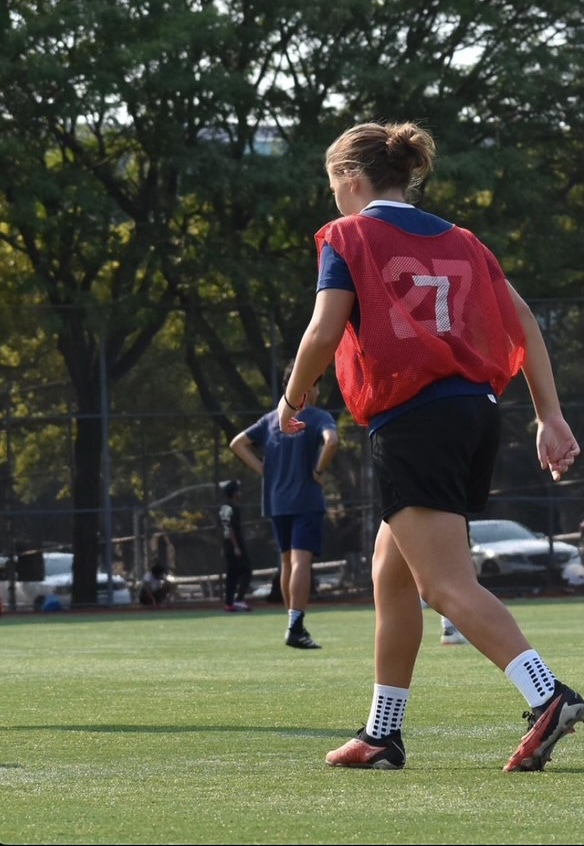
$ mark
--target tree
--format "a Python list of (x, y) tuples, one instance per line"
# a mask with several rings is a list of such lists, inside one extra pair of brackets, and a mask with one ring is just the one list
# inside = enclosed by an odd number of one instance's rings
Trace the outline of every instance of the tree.
[[(99, 532), (103, 383), (113, 384), (135, 364), (163, 324), (172, 295), (159, 270), (170, 210), (160, 201), (175, 178), (166, 171), (161, 173), (156, 162), (145, 165), (134, 155), (135, 147), (122, 126), (108, 120), (109, 109), (102, 92), (93, 87), (96, 57), (91, 40), (91, 24), (83, 18), (84, 4), (55, 3), (47, 7), (32, 3), (15, 3), (2, 37), (2, 77), (0, 155), (2, 166), (0, 186), (8, 211), (3, 240), (28, 260), (28, 272), (19, 279), (22, 290), (38, 290), (50, 307), (44, 318), (44, 330), (54, 336), (72, 382), (77, 405), (73, 468), (73, 499), (76, 512), (73, 531), (74, 565), (73, 604), (95, 603)], [(122, 176), (119, 168), (125, 157), (129, 161)]]

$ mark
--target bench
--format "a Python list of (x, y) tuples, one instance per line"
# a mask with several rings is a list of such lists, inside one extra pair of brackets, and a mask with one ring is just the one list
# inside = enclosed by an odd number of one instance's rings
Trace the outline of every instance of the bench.
[[(177, 595), (184, 599), (211, 599), (220, 596), (223, 590), (224, 575), (216, 573), (190, 576), (174, 576), (174, 582), (177, 588)], [(318, 575), (326, 573), (339, 573), (342, 583), (347, 565), (347, 561), (343, 559), (338, 561), (315, 562), (312, 566), (313, 571)], [(257, 569), (253, 571), (252, 582), (263, 581), (271, 581), (280, 570), (276, 567)]]

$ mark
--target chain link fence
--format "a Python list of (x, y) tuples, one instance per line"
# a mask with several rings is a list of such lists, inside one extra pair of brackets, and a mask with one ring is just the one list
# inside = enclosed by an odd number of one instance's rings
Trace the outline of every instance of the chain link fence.
[[(108, 457), (105, 504), (99, 511), (102, 544), (111, 543), (115, 569), (138, 580), (153, 561), (163, 559), (177, 576), (223, 574), (223, 559), (216, 516), (221, 497), (219, 482), (236, 477), (243, 483), (242, 517), (255, 569), (278, 567), (278, 554), (270, 522), (261, 516), (261, 480), (233, 456), (212, 414), (188, 414), (175, 407), (118, 413), (115, 394), (107, 411)], [(0, 555), (13, 556), (28, 550), (71, 550), (74, 511), (71, 495), (75, 471), (74, 444), (76, 413), (67, 381), (33, 390), (17, 384), (5, 384), (0, 393)], [(519, 376), (502, 400), (503, 439), (485, 517), (503, 517), (518, 520), (536, 531), (577, 542), (584, 513), (584, 459), (558, 484), (539, 468), (536, 455), (533, 410), (524, 380)], [(338, 419), (341, 446), (325, 480), (328, 507), (322, 561), (346, 560), (346, 578), (355, 585), (370, 586), (370, 558), (380, 517), (366, 429), (356, 426), (345, 410), (331, 409)], [(584, 445), (584, 303), (547, 302), (532, 304), (544, 332), (556, 374), (564, 411), (580, 442)], [(262, 410), (242, 411), (237, 422), (241, 429), (255, 421)]]

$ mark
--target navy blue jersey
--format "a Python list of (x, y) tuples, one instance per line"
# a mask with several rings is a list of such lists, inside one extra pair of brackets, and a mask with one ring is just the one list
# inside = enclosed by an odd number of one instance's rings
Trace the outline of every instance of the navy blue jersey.
[[(406, 233), (429, 237), (441, 234), (450, 229), (454, 225), (443, 219), (418, 209), (412, 205), (388, 201), (374, 201), (361, 212), (361, 214), (390, 223)], [(348, 268), (343, 258), (329, 245), (325, 244), (321, 253), (319, 265), (319, 276), (317, 286), (317, 291), (329, 288), (333, 288), (356, 291)]]
[(306, 423), (306, 428), (293, 435), (281, 433), (277, 409), (267, 413), (244, 432), (256, 447), (260, 447), (263, 453), (264, 465), (262, 503), (263, 516), (270, 517), (280, 515), (322, 513), (326, 511), (325, 499), (322, 487), (312, 478), (322, 444), (323, 431), (330, 429), (336, 430), (336, 423), (329, 412), (313, 406), (308, 406), (297, 413), (296, 417)]

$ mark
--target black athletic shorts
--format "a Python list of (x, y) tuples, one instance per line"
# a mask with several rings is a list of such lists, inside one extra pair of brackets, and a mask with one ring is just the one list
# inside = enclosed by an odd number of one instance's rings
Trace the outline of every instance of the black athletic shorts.
[(417, 506), (466, 515), (482, 511), (487, 503), (493, 470), (500, 439), (500, 420), (499, 407), (493, 395), (475, 396), (457, 396), (434, 400), (405, 413), (392, 420), (372, 434), (371, 439), (373, 466), (380, 490), (382, 519), (387, 522), (393, 514), (407, 506)]

